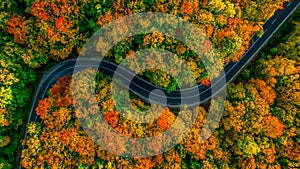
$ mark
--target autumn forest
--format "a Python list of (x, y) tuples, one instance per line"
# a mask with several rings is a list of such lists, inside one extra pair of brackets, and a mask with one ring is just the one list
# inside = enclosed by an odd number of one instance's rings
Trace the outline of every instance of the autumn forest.
[[(129, 15), (146, 12), (157, 12), (171, 14), (196, 25), (207, 36), (204, 51), (214, 48), (224, 66), (231, 61), (238, 62), (253, 43), (253, 36), (261, 38), (264, 34), (263, 24), (273, 16), (277, 10), (284, 10), (284, 4), (290, 0), (262, 0), (258, 1), (240, 0), (139, 0), (135, 1), (121, 0), (0, 0), (0, 144), (0, 169), (21, 168), (28, 169), (49, 168), (53, 169), (68, 168), (109, 168), (137, 168), (196, 169), (201, 168), (208, 169), (212, 168), (229, 169), (234, 168), (261, 169), (300, 168), (300, 19), (300, 12), (299, 8), (286, 20), (250, 63), (232, 82), (228, 83), (224, 110), (221, 119), (212, 135), (203, 143), (198, 142), (213, 100), (194, 107), (190, 110), (198, 113), (194, 124), (186, 137), (168, 151), (149, 157), (133, 158), (115, 154), (98, 145), (90, 136), (93, 131), (83, 129), (80, 118), (103, 119), (115, 131), (127, 137), (140, 138), (154, 137), (168, 130), (175, 122), (180, 111), (174, 108), (157, 106), (153, 113), (161, 113), (157, 119), (148, 123), (137, 123), (127, 118), (117, 107), (113, 98), (112, 77), (96, 71), (95, 89), (96, 99), (100, 113), (92, 114), (82, 107), (75, 107), (73, 93), (74, 88), (72, 78), (76, 77), (82, 81), (75, 90), (79, 92), (83, 91), (84, 85), (93, 69), (89, 68), (73, 74), (61, 77), (47, 89), (44, 98), (36, 101), (39, 105), (33, 109), (41, 121), (30, 121), (31, 110), (37, 89), (43, 77), (52, 66), (69, 59), (77, 58), (87, 40), (100, 28), (119, 18)], [(195, 52), (181, 41), (159, 33), (141, 34), (124, 39), (110, 49), (104, 58), (109, 61), (118, 64), (130, 56), (132, 60), (139, 60), (133, 53), (146, 48), (159, 48), (169, 51), (184, 60), (194, 77), (197, 85), (210, 86), (212, 78)], [(152, 84), (165, 89), (170, 92), (179, 89), (180, 85), (169, 73), (155, 69), (148, 69), (137, 74)], [(152, 110), (151, 105), (135, 94), (130, 93), (130, 101), (136, 110)], [(110, 149), (125, 150), (129, 147), (119, 141), (116, 146), (110, 146)], [(165, 145), (157, 144), (146, 148), (155, 153)], [(107, 137), (107, 142), (116, 142), (115, 137)], [(163, 64), (149, 60), (148, 65)], [(182, 77), (183, 83), (189, 83)], [(94, 125), (89, 120), (87, 125)], [(91, 99), (83, 95), (83, 99)], [(179, 126), (176, 130), (181, 131)]]

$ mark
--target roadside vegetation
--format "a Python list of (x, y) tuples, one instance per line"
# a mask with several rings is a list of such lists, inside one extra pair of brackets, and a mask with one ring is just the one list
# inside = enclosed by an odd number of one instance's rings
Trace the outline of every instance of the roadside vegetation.
[[(29, 135), (26, 141), (27, 149), (23, 150), (22, 155), (23, 159), (22, 164), (26, 169), (35, 166), (39, 168), (55, 167), (63, 168), (197, 168), (300, 168), (300, 66), (298, 53), (288, 52), (297, 50), (299, 41), (289, 41), (298, 37), (300, 24), (297, 20), (293, 22), (292, 32), (285, 36), (286, 41), (275, 45), (269, 50), (261, 53), (258, 60), (241, 74), (240, 78), (234, 82), (229, 84), (225, 110), (219, 126), (211, 137), (204, 144), (199, 144), (198, 140), (208, 111), (205, 105), (195, 108), (199, 113), (195, 124), (189, 135), (179, 144), (170, 150), (162, 154), (148, 158), (137, 159), (127, 158), (111, 154), (93, 142), (82, 129), (72, 106), (71, 87), (71, 77), (62, 77), (49, 91), (48, 97), (40, 101), (36, 111), (44, 123), (30, 123), (28, 127)], [(173, 124), (178, 112), (167, 108), (161, 108), (162, 115), (156, 121), (146, 124), (139, 124), (124, 118), (120, 112), (116, 109), (111, 97), (111, 78), (98, 73), (96, 87), (97, 99), (104, 119), (117, 131), (127, 136), (140, 138), (154, 136), (166, 130)], [(130, 101), (138, 108), (144, 110), (150, 108), (136, 97)], [(156, 151), (161, 145), (149, 147), (149, 151)], [(78, 73), (84, 83), (86, 78), (85, 73)], [(116, 149), (126, 149), (121, 142)], [(89, 115), (82, 112), (80, 118)]]
[[(249, 46), (251, 37), (255, 32), (260, 35), (263, 33), (262, 26), (264, 21), (270, 18), (277, 9), (282, 9), (282, 4), (289, 0), (263, 0), (259, 2), (239, 0), (210, 0), (176, 1), (155, 0), (127, 1), (121, 0), (117, 1), (107, 0), (103, 1), (97, 0), (93, 1), (57, 0), (0, 0), (0, 104), (0, 168), (13, 168), (16, 162), (16, 157), (19, 151), (23, 136), (30, 103), (35, 92), (35, 87), (42, 75), (41, 71), (59, 61), (76, 57), (87, 39), (102, 26), (116, 19), (126, 15), (143, 12), (160, 12), (172, 14), (179, 16), (199, 26), (209, 39), (221, 58), (224, 65), (231, 59), (237, 62)], [(186, 60), (190, 68), (196, 76), (198, 83), (209, 84), (205, 70), (195, 54), (179, 42), (175, 40), (160, 34), (148, 34), (129, 38), (120, 43), (112, 49), (106, 59), (119, 63), (130, 53), (144, 48), (157, 47), (166, 49)], [(148, 70), (141, 75), (154, 84), (172, 90), (176, 89), (177, 85), (170, 76), (163, 72)], [(286, 51), (297, 46), (297, 41), (287, 37), (286, 43), (273, 49), (272, 53), (296, 61), (296, 66), (299, 61), (296, 50)], [(77, 165), (95, 165), (91, 162), (77, 161)], [(28, 158), (32, 160), (32, 164), (36, 164), (36, 159), (32, 159), (34, 155), (29, 150)], [(41, 133), (46, 127), (41, 124), (36, 124)], [(71, 105), (65, 109), (72, 114)], [(296, 38), (300, 34), (293, 32)], [(24, 160), (24, 167), (29, 165)], [(75, 127), (77, 133), (81, 130)], [(102, 82), (110, 83), (107, 79)], [(37, 133), (38, 139), (42, 138)], [(186, 163), (195, 163), (191, 161)], [(50, 98), (54, 96), (50, 94)], [(47, 165), (53, 164), (49, 162)]]

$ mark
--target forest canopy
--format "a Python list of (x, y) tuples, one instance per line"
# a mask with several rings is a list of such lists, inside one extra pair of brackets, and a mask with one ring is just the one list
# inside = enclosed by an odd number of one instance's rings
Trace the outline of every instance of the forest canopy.
[[(293, 49), (287, 48), (281, 48), (285, 43), (280, 43), (266, 52), (260, 54), (261, 58), (243, 72), (240, 79), (228, 85), (227, 99), (224, 113), (218, 128), (206, 142), (199, 144), (198, 140), (208, 111), (206, 105), (195, 108), (200, 113), (190, 134), (179, 144), (170, 150), (160, 155), (147, 158), (128, 158), (112, 154), (94, 143), (80, 127), (80, 123), (76, 117), (72, 106), (71, 87), (71, 77), (63, 77), (50, 89), (48, 97), (40, 101), (36, 111), (44, 123), (30, 123), (28, 127), (29, 135), (26, 140), (27, 149), (23, 150), (22, 154), (23, 160), (21, 165), (25, 168), (31, 168), (35, 166), (46, 168), (52, 166), (67, 168), (107, 168), (230, 168), (300, 168), (300, 162), (300, 78), (300, 63), (295, 60), (290, 59), (290, 55), (285, 51)], [(144, 125), (128, 120), (115, 107), (114, 102), (111, 98), (111, 78), (98, 73), (96, 87), (98, 102), (104, 119), (117, 131), (127, 136), (140, 138), (149, 137), (162, 132), (167, 129), (173, 124), (178, 112), (168, 108), (161, 109), (162, 113), (155, 122)], [(135, 97), (130, 101), (139, 109), (146, 109), (150, 106)], [(293, 31), (284, 38), (288, 39), (298, 31), (299, 22), (295, 22)], [(283, 55), (274, 54), (274, 50), (279, 48)], [(82, 81), (86, 78), (82, 72), (77, 75), (82, 77)], [(157, 145), (150, 149), (154, 151), (161, 145)], [(125, 148), (120, 144), (118, 148)]]
[[(58, 62), (70, 58), (76, 58), (87, 40), (100, 28), (114, 20), (127, 15), (145, 12), (158, 12), (171, 14), (182, 18), (198, 26), (209, 39), (221, 58), (224, 65), (231, 60), (238, 61), (250, 46), (252, 34), (262, 35), (264, 31), (262, 25), (267, 20), (278, 10), (283, 9), (283, 3), (290, 0), (262, 0), (258, 1), (238, 0), (148, 0), (127, 1), (123, 0), (86, 0), (82, 1), (68, 0), (0, 0), (0, 168), (14, 168), (20, 148), (30, 106), (43, 71)], [(291, 147), (299, 147), (298, 127), (293, 127), (299, 125), (299, 102), (298, 87), (299, 37), (299, 22), (294, 22), (295, 28), (291, 34), (285, 37), (284, 41), (269, 51), (271, 57), (278, 56), (279, 59), (265, 60), (259, 61), (259, 66), (246, 71), (243, 76), (247, 81), (231, 85), (228, 107), (233, 111), (231, 106), (243, 109), (248, 110), (250, 105), (261, 106), (255, 109), (265, 108), (266, 113), (254, 115), (262, 121), (255, 125), (259, 128), (268, 122), (272, 122), (271, 126), (266, 126), (271, 132), (258, 130), (254, 132), (274, 141), (275, 147), (267, 151), (276, 154), (274, 149), (282, 154), (270, 165), (279, 165), (298, 166), (299, 150)], [(52, 91), (56, 88), (60, 89), (65, 86), (55, 85), (45, 100), (40, 101), (39, 108), (48, 107), (39, 113), (46, 123), (42, 124), (33, 123), (28, 125), (30, 135), (27, 139), (28, 148), (23, 151), (23, 166), (28, 169), (35, 165), (58, 165), (83, 167), (88, 166), (110, 166), (132, 164), (130, 160), (121, 158), (122, 163), (118, 162), (117, 158), (100, 149), (89, 140), (76, 122), (68, 91)], [(230, 166), (229, 159), (234, 163), (240, 157), (246, 159), (244, 165), (251, 163), (260, 164), (268, 155), (262, 155), (265, 150), (258, 141), (251, 137), (254, 131), (250, 131), (242, 125), (236, 128), (245, 134), (235, 134), (242, 137), (232, 139), (240, 143), (233, 149), (217, 144), (217, 140), (221, 141), (225, 139), (216, 133), (206, 145), (195, 145), (190, 137), (190, 146), (180, 146), (160, 156), (154, 158), (158, 161), (154, 163), (149, 159), (140, 159), (135, 162), (141, 166), (153, 165), (164, 166), (193, 166), (197, 168), (201, 166)], [(113, 48), (105, 58), (119, 64), (128, 55), (141, 49), (155, 47), (167, 50), (184, 59), (196, 78), (198, 84), (210, 85), (209, 78), (201, 61), (191, 49), (175, 39), (158, 33), (133, 36), (125, 39)], [(175, 90), (179, 86), (168, 73), (152, 70), (148, 70), (139, 75), (154, 84), (170, 90)], [(165, 115), (158, 120), (156, 126), (157, 132), (169, 127), (176, 114), (169, 109), (164, 109)], [(55, 159), (46, 158), (49, 149), (56, 140), (59, 147), (63, 145), (69, 150), (65, 153), (57, 152)], [(122, 128), (119, 124), (120, 118), (118, 112), (109, 112), (106, 118), (112, 126)], [(245, 120), (244, 114), (232, 121), (230, 113), (223, 119), (235, 124), (241, 121), (247, 125), (253, 125), (254, 121)], [(78, 139), (78, 144), (91, 147), (77, 147), (68, 143), (69, 135)], [(51, 130), (51, 125), (59, 126), (64, 131), (66, 140), (61, 140), (61, 131)], [(52, 119), (54, 108), (58, 117), (62, 113), (66, 113), (66, 117), (62, 117), (56, 120)], [(53, 133), (53, 138), (47, 144), (43, 138), (49, 138), (42, 133)], [(101, 83), (106, 84), (110, 83), (109, 79), (99, 74)], [(140, 108), (148, 108), (137, 98), (134, 103)], [(277, 150), (278, 145), (284, 145), (288, 151)], [(233, 130), (231, 125), (224, 122), (226, 130)], [(61, 160), (61, 158), (68, 159), (75, 157), (76, 164), (67, 160)], [(61, 79), (67, 86), (70, 80), (66, 77)], [(131, 128), (128, 134), (140, 135)], [(199, 117), (198, 128), (202, 125), (203, 117)], [(36, 156), (39, 151), (44, 152), (45, 156)], [(190, 161), (181, 160), (187, 156), (192, 157)], [(206, 112), (205, 107), (200, 107), (199, 111)], [(234, 91), (239, 90), (245, 93), (240, 94)], [(272, 91), (269, 96), (265, 91)], [(252, 101), (246, 103), (243, 99)], [(257, 96), (259, 102), (254, 101)], [(35, 141), (32, 145), (29, 140)], [(287, 86), (292, 87), (286, 91)], [(103, 154), (108, 155), (103, 159)]]

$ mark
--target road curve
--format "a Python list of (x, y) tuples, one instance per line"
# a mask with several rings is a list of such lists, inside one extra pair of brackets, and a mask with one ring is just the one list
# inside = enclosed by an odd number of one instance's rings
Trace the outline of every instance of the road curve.
[[(134, 77), (130, 84), (129, 90), (140, 97), (145, 101), (149, 103), (148, 97), (152, 90), (159, 89), (164, 92), (167, 100), (167, 106), (174, 107), (180, 107), (182, 100), (186, 103), (196, 97), (200, 98), (200, 103), (190, 103), (189, 106), (197, 105), (210, 100), (220, 91), (225, 87), (222, 82), (225, 80), (227, 84), (232, 81), (248, 64), (249, 62), (253, 60), (259, 51), (268, 41), (289, 16), (299, 7), (300, 1), (298, 0), (293, 0), (290, 2), (285, 4), (284, 10), (278, 10), (263, 26), (265, 31), (264, 35), (260, 38), (253, 36), (254, 41), (249, 48), (238, 62), (233, 62), (231, 61), (225, 65), (224, 70), (225, 74), (213, 80), (212, 86), (199, 85), (192, 88), (175, 91), (168, 93), (165, 89), (155, 86), (147, 81), (137, 76)], [(75, 67), (76, 60), (77, 59), (69, 59), (61, 62), (54, 66), (45, 74), (40, 83), (36, 92), (28, 121), (29, 122), (41, 122), (41, 119), (36, 114), (35, 109), (38, 105), (38, 101), (44, 99), (50, 87), (56, 82), (58, 78), (68, 75), (72, 75)], [(82, 59), (79, 66), (77, 63), (76, 65), (83, 68), (90, 67), (98, 69), (103, 73), (107, 75), (112, 75), (118, 66), (117, 64), (104, 60), (103, 59), (100, 65), (95, 65), (93, 59)], [(119, 66), (119, 68), (123, 69), (122, 74), (117, 76), (123, 80), (128, 80), (126, 74), (127, 73), (134, 73)], [(198, 95), (194, 95), (192, 91), (196, 88), (200, 91)], [(217, 88), (217, 91), (211, 92), (212, 87)], [(185, 93), (185, 97), (181, 97), (181, 92)], [(21, 160), (19, 167), (21, 169)], [(160, 103), (154, 101), (154, 103)], [(25, 138), (27, 133), (26, 131)]]

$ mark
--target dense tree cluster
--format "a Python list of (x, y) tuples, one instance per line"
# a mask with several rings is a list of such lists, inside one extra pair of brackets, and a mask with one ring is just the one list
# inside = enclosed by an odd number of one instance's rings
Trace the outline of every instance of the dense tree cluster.
[(15, 158), (16, 154), (16, 150), (20, 144), (20, 140), (22, 136), (18, 134), (25, 126), (23, 123), (25, 113), (24, 112), (24, 108), (30, 100), (29, 94), (30, 96), (28, 85), (32, 83), (36, 78), (34, 69), (28, 67), (24, 62), (22, 58), (22, 54), (26, 53), (26, 49), (22, 45), (18, 43), (13, 41), (13, 37), (9, 36), (6, 30), (7, 26), (6, 25), (12, 15), (8, 10), (14, 10), (18, 9), (17, 4), (13, 1), (1, 1), (0, 10), (0, 168), (12, 168)]
[(299, 62), (300, 60), (300, 50), (298, 46), (299, 46), (300, 41), (299, 37), (300, 27), (300, 19), (298, 19), (298, 21), (293, 22), (294, 27), (295, 31), (294, 31), (288, 36), (287, 36), (281, 40), (284, 41), (275, 47), (271, 49), (273, 50), (271, 52), (274, 54), (282, 55), (289, 59), (294, 60)]
[[(80, 126), (78, 119), (87, 115), (83, 112), (76, 117), (72, 103), (70, 76), (62, 78), (50, 90), (48, 97), (40, 101), (37, 111), (38, 115), (43, 119), (43, 123), (30, 123), (28, 127), (29, 134), (25, 144), (29, 147), (22, 152), (23, 159), (22, 164), (26, 169), (35, 166), (39, 168), (45, 168), (49, 166), (63, 168), (194, 168), (300, 168), (300, 119), (299, 115), (300, 63), (283, 57), (269, 55), (268, 59), (260, 59), (256, 64), (246, 71), (251, 74), (251, 78), (235, 82), (228, 86), (228, 95), (224, 113), (218, 128), (208, 140), (203, 143), (199, 143), (201, 130), (206, 120), (207, 111), (205, 107), (198, 107), (194, 109), (199, 113), (196, 121), (189, 135), (176, 146), (163, 154), (147, 158), (126, 158), (109, 153), (91, 140), (85, 132)], [(150, 137), (158, 134), (169, 128), (177, 117), (178, 112), (167, 108), (157, 109), (163, 113), (154, 122), (145, 124), (136, 123), (125, 118), (116, 108), (111, 96), (110, 78), (104, 76), (98, 73), (96, 86), (97, 100), (104, 119), (115, 130), (127, 136), (139, 138), (144, 137)], [(132, 98), (132, 102), (138, 109), (147, 109), (150, 108), (137, 98)], [(78, 73), (82, 80), (86, 82), (86, 73)], [(119, 142), (117, 149), (127, 148)], [(151, 150), (155, 151), (161, 145), (157, 144)], [(85, 70), (88, 72), (93, 70)]]
[[(82, 1), (68, 0), (0, 0), (0, 101), (0, 168), (11, 168), (16, 154), (16, 150), (20, 140), (20, 132), (25, 113), (24, 109), (29, 101), (29, 90), (36, 79), (35, 75), (39, 68), (53, 60), (61, 60), (72, 57), (76, 57), (88, 38), (101, 27), (113, 20), (129, 14), (152, 11), (167, 13), (182, 17), (200, 27), (212, 43), (205, 42), (207, 50), (214, 46), (224, 65), (231, 59), (237, 62), (250, 45), (250, 38), (254, 32), (263, 33), (262, 26), (263, 22), (272, 16), (277, 9), (282, 9), (282, 3), (289, 0), (263, 0), (258, 2), (242, 0), (194, 0), (190, 1), (184, 0), (147, 0), (129, 1), (119, 0), (115, 1), (109, 0), (101, 1), (97, 0), (93, 1), (89, 0)], [(171, 51), (184, 59), (196, 78), (198, 83), (209, 84), (207, 73), (201, 61), (191, 49), (175, 39), (156, 33), (152, 34), (140, 35), (126, 39), (113, 48), (106, 57), (112, 61), (119, 63), (131, 53), (140, 49), (156, 47)], [(167, 73), (154, 70), (148, 70), (143, 72), (142, 76), (158, 86), (165, 87), (169, 90), (173, 90), (179, 86)], [(272, 51), (276, 53), (283, 48), (289, 49), (296, 47), (298, 41), (293, 40), (300, 33), (296, 32), (285, 44)], [(288, 58), (298, 61), (297, 49), (278, 53)], [(108, 113), (106, 118), (113, 126), (117, 126), (118, 114)], [(287, 106), (295, 103), (287, 100), (282, 106), (271, 108), (272, 110), (289, 112)], [(57, 97), (61, 100), (54, 104), (58, 107), (71, 102), (68, 97)], [(156, 126), (160, 129), (169, 127), (170, 123), (166, 122), (161, 118)], [(285, 120), (279, 117), (279, 120), (291, 125), (293, 121), (287, 113)], [(63, 126), (64, 121), (49, 122), (48, 126), (52, 124)], [(170, 152), (170, 163), (177, 156), (175, 152)], [(284, 97), (291, 99), (292, 89), (289, 96), (286, 92)], [(70, 111), (69, 107), (56, 113)], [(261, 90), (270, 87), (268, 83), (261, 88)], [(274, 122), (274, 117), (270, 116), (267, 120)], [(241, 145), (248, 144), (249, 141), (242, 141)], [(138, 105), (144, 106), (141, 101), (136, 101)], [(145, 165), (147, 160), (138, 163)], [(292, 86), (295, 82), (285, 83)], [(164, 110), (169, 116), (170, 110)], [(67, 121), (71, 117), (64, 117)], [(290, 147), (295, 143), (289, 143)], [(162, 156), (156, 158), (162, 160)], [(96, 162), (102, 165), (102, 161)], [(193, 161), (193, 165), (199, 165)], [(47, 103), (52, 102), (48, 99)], [(191, 146), (189, 150), (193, 151)]]
[[(60, 0), (54, 1), (35, 0), (33, 1), (25, 1), (26, 7), (22, 13), (15, 12), (11, 13), (5, 24), (6, 30), (9, 34), (13, 36), (14, 42), (25, 46), (25, 52), (21, 56), (23, 60), (29, 67), (36, 68), (46, 63), (50, 59), (58, 60), (67, 58), (71, 56), (76, 56), (85, 42), (97, 29), (114, 20), (126, 15), (142, 12), (159, 12), (168, 13), (182, 17), (198, 26), (212, 42), (218, 54), (221, 58), (223, 65), (231, 59), (237, 62), (249, 46), (251, 36), (255, 32), (263, 31), (262, 26), (263, 22), (272, 16), (276, 10), (282, 8), (282, 3), (289, 0), (276, 0), (271, 3), (267, 0), (259, 2), (216, 0), (206, 2), (198, 1), (136, 1), (132, 2), (126, 1), (85, 1), (79, 2), (70, 0), (65, 2)], [(112, 57), (115, 62), (119, 63), (123, 60), (130, 49), (138, 50), (144, 48), (157, 47), (172, 51), (188, 61), (192, 62), (194, 74), (199, 82), (205, 82), (207, 76), (202, 66), (201, 68), (201, 62), (191, 50), (184, 46), (178, 45), (178, 41), (160, 34), (152, 34), (148, 35), (141, 35), (127, 39), (114, 48), (109, 56)], [(154, 71), (150, 71), (146, 76), (150, 79), (159, 77)], [(158, 80), (156, 84), (162, 86), (166, 86), (165, 82), (163, 83)], [(169, 82), (169, 87), (172, 88), (174, 82)], [(163, 75), (168, 79), (172, 78), (169, 75)]]
[[(276, 1), (263, 1), (259, 2), (249, 1), (225, 1), (221, 0), (201, 1), (178, 1), (136, 1), (132, 2), (120, 1), (116, 1), (112, 2), (112, 7), (107, 9), (107, 11), (98, 17), (97, 25), (103, 26), (117, 18), (130, 14), (150, 11), (167, 13), (182, 17), (199, 27), (211, 42), (222, 62), (224, 64), (231, 60), (238, 61), (250, 45), (251, 36), (256, 32), (261, 36), (263, 32), (262, 25), (264, 21), (271, 17), (277, 9), (281, 9), (284, 1), (280, 0)], [(159, 34), (149, 34), (129, 38), (119, 43), (119, 46), (115, 47), (108, 56), (112, 58), (115, 62), (119, 63), (125, 58), (128, 53), (132, 52), (132, 47), (135, 50), (152, 47), (156, 47), (171, 51), (189, 63), (189, 67), (193, 72), (198, 83), (208, 84), (207, 81), (208, 76), (206, 70), (201, 61), (193, 51), (179, 41), (170, 37)], [(165, 72), (158, 73), (154, 70), (146, 72), (146, 78), (157, 85), (173, 89), (175, 85), (172, 77)], [(165, 80), (162, 83), (160, 77), (164, 77)], [(132, 44), (129, 49), (128, 44)]]

